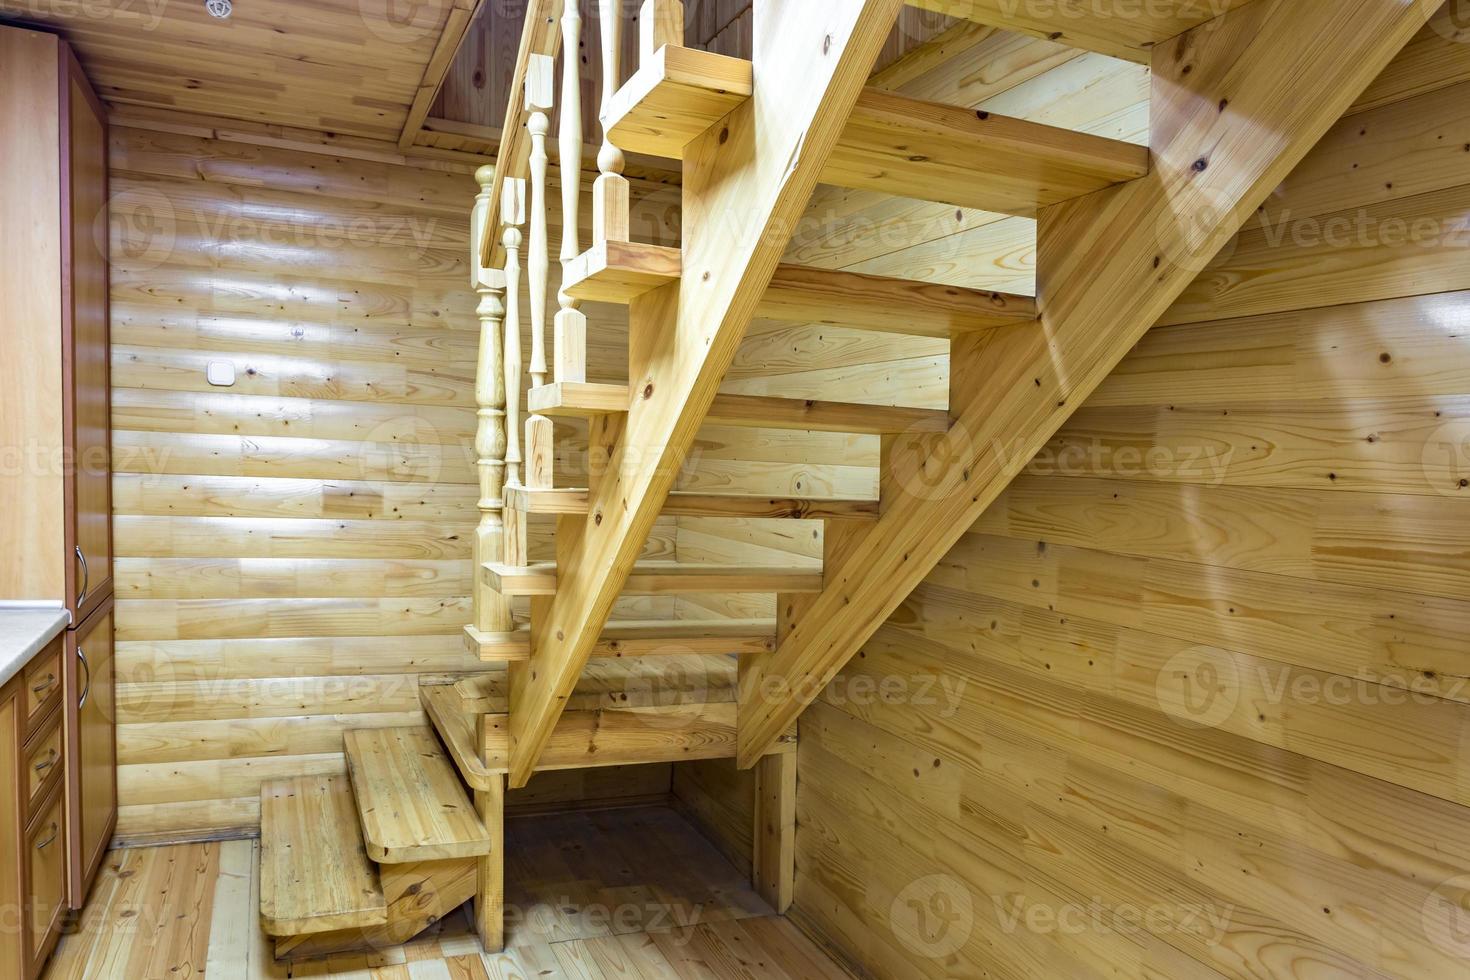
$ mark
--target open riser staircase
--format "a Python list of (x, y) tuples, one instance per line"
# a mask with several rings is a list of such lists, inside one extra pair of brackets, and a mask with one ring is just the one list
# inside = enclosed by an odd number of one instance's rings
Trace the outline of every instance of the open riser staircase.
[[(583, 164), (580, 59), (556, 56), (585, 43), (579, 4), (531, 0), (498, 166), (480, 171), (471, 245), (482, 332), (477, 372), (479, 504), (474, 621), (465, 633), (485, 672), (421, 690), (431, 728), (348, 733), (349, 776), (271, 783), (263, 793), (263, 915), (283, 954), (392, 941), (473, 897), (481, 939), (492, 950), (501, 944), (503, 799), (540, 770), (727, 757), (756, 770), (755, 883), (778, 912), (792, 902), (797, 717), (1069, 417), (1436, 8), (1417, 0), (1223, 0), (1215, 4), (1163, 3), (1130, 16), (1082, 13), (1054, 23), (1006, 0), (911, 0), (913, 5), (1151, 65), (1152, 149), (984, 112), (909, 99), (866, 83), (904, 0), (755, 0), (752, 60), (685, 48), (681, 0), (646, 0), (639, 14), (639, 64), (622, 85), (620, 3), (600, 0), (602, 131), (586, 248), (579, 223)], [(1022, 296), (781, 263), (782, 254), (818, 182), (1036, 219), (1038, 295)], [(950, 405), (942, 410), (720, 393), (719, 388), (753, 317), (949, 340)], [(874, 435), (881, 439), (880, 494), (871, 500), (679, 492), (675, 480), (704, 424)], [(676, 516), (823, 521), (822, 563), (775, 567), (643, 560), (656, 519)], [(633, 241), (626, 154), (660, 157), (682, 167), (682, 239), (678, 246)], [(774, 593), (775, 620), (650, 620), (625, 614), (628, 596)], [(586, 302), (629, 307), (627, 383), (588, 382)], [(585, 486), (557, 486), (556, 427), (587, 441)], [(559, 202), (549, 199), (551, 122), (559, 107)], [(554, 519), (553, 553), (532, 559), (529, 527)], [(559, 215), (561, 288), (551, 296), (551, 216)], [(308, 859), (332, 870), (319, 895), (309, 884)]]

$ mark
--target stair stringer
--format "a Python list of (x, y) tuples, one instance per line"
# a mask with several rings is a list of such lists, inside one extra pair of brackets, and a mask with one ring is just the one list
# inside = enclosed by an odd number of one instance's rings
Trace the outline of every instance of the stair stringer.
[(439, 922), (444, 917), (475, 897), (477, 885), (477, 860), (473, 858), (379, 865), (380, 881), (388, 906), (388, 922), (379, 926), (347, 929), (302, 936), (275, 938), (276, 958), (307, 958), (341, 952), (375, 950), (403, 944)]
[(814, 5), (805, 0), (766, 0), (757, 6), (754, 31), (757, 78), (764, 78), (752, 97), (690, 144), (685, 156), (683, 278), (635, 298), (630, 307), (630, 371), (632, 399), (625, 417), (593, 428), (594, 454), (606, 448), (609, 470), (592, 483), (588, 517), (558, 521), (557, 563), (570, 571), (554, 598), (533, 600), (531, 659), (512, 667), (510, 787), (519, 789), (529, 780), (679, 472), (743, 336), (773, 278), (781, 256), (902, 5), (902, 0), (843, 0)]
[(1039, 323), (1002, 326), (987, 337), (956, 338), (951, 363), (952, 428), (917, 454), (885, 454), (883, 515), (844, 544), (840, 559), (828, 565), (825, 589), (784, 620), (777, 650), (746, 659), (740, 683), (739, 765), (752, 767), (1155, 323), (1196, 276), (1426, 21), (1437, 4), (1399, 0), (1255, 0), (1157, 47), (1152, 54), (1153, 169), (1147, 177), (1042, 210), (1038, 218)]

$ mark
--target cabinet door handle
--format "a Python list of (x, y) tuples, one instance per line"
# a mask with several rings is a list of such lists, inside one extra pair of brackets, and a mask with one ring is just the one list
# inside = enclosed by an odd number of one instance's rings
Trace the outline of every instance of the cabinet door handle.
[(42, 772), (53, 766), (57, 760), (58, 756), (57, 752), (54, 748), (49, 750), (47, 759), (34, 765), (35, 772)]
[(39, 841), (35, 846), (38, 851), (43, 849), (55, 841), (59, 833), (59, 825), (54, 821), (51, 826), (51, 834), (43, 841)]
[(53, 687), (56, 681), (55, 673), (47, 675), (46, 679), (40, 683), (32, 686), (31, 690), (34, 694), (39, 695)]
[(88, 591), (89, 585), (89, 570), (85, 554), (79, 543), (75, 548), (75, 553), (80, 563), (83, 575), (83, 579), (79, 597), (76, 604), (79, 608), (84, 605)]
[(85, 679), (83, 688), (79, 698), (78, 705), (79, 709), (85, 705), (90, 691), (90, 667), (84, 653), (83, 649), (79, 646), (78, 651), (79, 661), (85, 672)]

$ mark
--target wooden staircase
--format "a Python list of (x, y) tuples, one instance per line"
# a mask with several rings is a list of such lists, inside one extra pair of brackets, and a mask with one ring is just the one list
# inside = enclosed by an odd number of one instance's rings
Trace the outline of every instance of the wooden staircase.
[[(350, 790), (340, 779), (271, 784), (261, 804), (274, 884), (263, 912), (281, 948), (322, 948), (421, 924), (452, 900), (475, 894), (482, 941), (498, 947), (503, 795), (545, 769), (722, 757), (756, 769), (755, 880), (778, 911), (792, 901), (797, 717), (1104, 378), (1434, 10), (1421, 0), (1224, 0), (1216, 6), (1165, 2), (1129, 18), (1069, 9), (1064, 23), (1050, 24), (1003, 0), (914, 0), (916, 6), (1057, 38), (1152, 65), (1152, 150), (1012, 118), (905, 98), (864, 85), (904, 0), (756, 0), (752, 61), (684, 49), (680, 0), (645, 0), (638, 72), (620, 87), (621, 20), (603, 0), (603, 130), (589, 250), (580, 250), (581, 127), (579, 58), (564, 58), (561, 79), (562, 287), (549, 311), (548, 136), (557, 87), (555, 53), (581, 44), (578, 4), (531, 0), (499, 167), (482, 169), (471, 242), (482, 335), (476, 385), (480, 487), (475, 614), (465, 640), (487, 665), (483, 674), (421, 689), (434, 732), (349, 733)], [(1036, 219), (1038, 296), (1026, 297), (780, 264), (787, 244), (818, 181)], [(949, 340), (950, 404), (945, 411), (722, 393), (718, 391), (754, 316)], [(675, 482), (705, 424), (877, 435), (883, 445), (878, 499), (839, 500), (679, 492)], [(659, 516), (823, 520), (822, 562), (778, 568), (649, 562), (643, 551)], [(682, 162), (683, 238), (679, 247), (632, 242), (625, 149)], [(628, 595), (773, 592), (779, 617), (773, 622), (617, 619)], [(584, 301), (628, 306), (628, 383), (588, 382)], [(341, 872), (321, 896), (291, 891), (307, 861), (294, 835), (316, 822), (335, 829), (313, 858)], [(572, 488), (554, 481), (555, 426), (571, 419), (586, 433), (587, 471)], [(521, 278), (529, 281), (529, 417), (522, 421)], [(554, 553), (532, 555), (528, 526), (544, 516), (555, 520)]]

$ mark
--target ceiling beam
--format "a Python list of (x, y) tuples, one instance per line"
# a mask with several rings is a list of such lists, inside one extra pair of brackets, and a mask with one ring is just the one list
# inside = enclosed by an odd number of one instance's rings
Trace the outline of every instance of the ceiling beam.
[(452, 65), (457, 52), (468, 33), (471, 24), (482, 5), (483, 0), (453, 0), (444, 24), (417, 87), (398, 141), (399, 150), (407, 150), (414, 145), (423, 124)]

